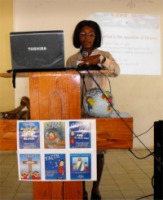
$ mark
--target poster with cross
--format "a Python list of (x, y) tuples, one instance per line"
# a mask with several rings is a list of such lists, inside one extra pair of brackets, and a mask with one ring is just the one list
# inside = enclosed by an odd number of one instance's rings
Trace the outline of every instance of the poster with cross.
[(25, 154), (21, 154), (19, 155), (20, 165), (20, 179), (23, 180), (40, 180), (41, 178), (41, 167), (40, 158), (40, 154), (29, 154), (23, 153)]
[(28, 166), (28, 173), (31, 174), (32, 172), (32, 166), (33, 164), (37, 164), (39, 162), (35, 161), (32, 161), (32, 157), (28, 157), (28, 160), (27, 161), (23, 161), (23, 164), (27, 164)]

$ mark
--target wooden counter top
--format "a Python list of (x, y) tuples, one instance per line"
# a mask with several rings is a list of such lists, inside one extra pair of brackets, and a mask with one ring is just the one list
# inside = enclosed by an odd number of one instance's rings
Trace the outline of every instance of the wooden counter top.
[[(106, 75), (108, 75), (114, 71), (106, 70), (99, 70), (101, 71), (95, 70), (97, 71), (93, 70), (88, 71), (92, 74), (96, 74), (103, 73)], [(16, 77), (28, 77), (30, 73), (46, 73), (45, 71), (43, 72), (28, 72), (16, 73)], [(3, 78), (12, 78), (13, 74), (12, 72), (10, 73), (0, 73), (0, 77)], [(80, 74), (85, 74), (85, 75), (89, 73), (86, 71), (80, 71), (79, 70)], [(61, 72), (63, 71), (51, 71), (51, 73)], [(70, 71), (71, 70), (68, 70), (67, 71), (67, 72)], [(77, 70), (72, 70), (71, 71), (75, 71)], [(48, 70), (47, 72), (49, 72)]]

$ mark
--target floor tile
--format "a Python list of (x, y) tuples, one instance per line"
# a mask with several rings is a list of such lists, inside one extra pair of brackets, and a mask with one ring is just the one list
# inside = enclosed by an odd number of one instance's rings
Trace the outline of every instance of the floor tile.
[[(152, 182), (153, 172), (154, 171), (153, 158), (152, 156), (142, 160), (136, 158), (127, 150), (108, 150), (105, 156), (105, 164), (101, 182), (100, 186), (100, 190), (103, 200), (135, 200), (139, 198), (143, 197), (143, 200), (152, 200), (153, 198), (152, 194), (154, 193), (153, 188), (151, 182)], [(18, 180), (18, 176), (17, 157), (16, 152), (12, 151), (0, 151), (0, 199), (5, 200), (33, 200), (33, 191), (32, 182), (22, 182)], [(135, 150), (134, 152), (137, 156), (142, 157), (147, 155), (147, 151), (143, 150)], [(92, 186), (92, 181), (86, 181), (86, 187), (90, 198)], [(146, 195), (152, 195), (150, 196), (145, 198)]]

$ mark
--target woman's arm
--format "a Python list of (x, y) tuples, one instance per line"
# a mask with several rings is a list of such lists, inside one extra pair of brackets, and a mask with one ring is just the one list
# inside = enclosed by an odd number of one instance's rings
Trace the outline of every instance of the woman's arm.
[(111, 75), (109, 76), (118, 76), (120, 73), (120, 68), (118, 64), (111, 54), (109, 52), (99, 51), (100, 55), (104, 56), (105, 60), (102, 64), (102, 68), (104, 68), (104, 69), (112, 71)]

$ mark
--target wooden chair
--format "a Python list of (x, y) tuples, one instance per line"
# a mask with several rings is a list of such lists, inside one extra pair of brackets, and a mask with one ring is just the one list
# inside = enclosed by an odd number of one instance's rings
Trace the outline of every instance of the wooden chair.
[[(18, 107), (12, 110), (8, 111), (0, 112), (1, 116), (1, 119), (25, 119), (23, 120), (28, 119), (30, 119), (30, 101), (28, 97), (24, 96), (21, 98), (20, 105)], [(26, 108), (25, 110), (23, 109)]]

